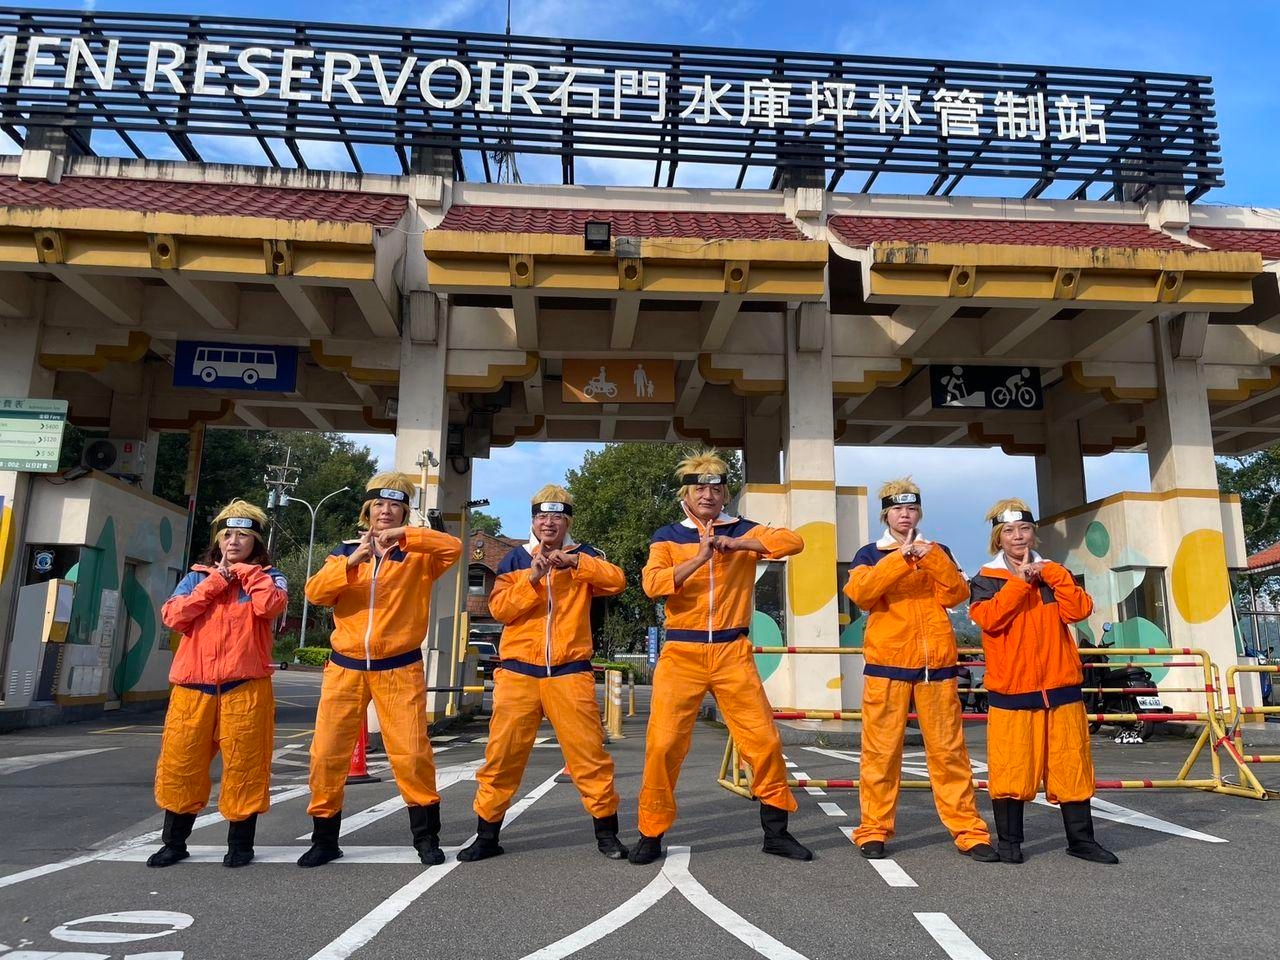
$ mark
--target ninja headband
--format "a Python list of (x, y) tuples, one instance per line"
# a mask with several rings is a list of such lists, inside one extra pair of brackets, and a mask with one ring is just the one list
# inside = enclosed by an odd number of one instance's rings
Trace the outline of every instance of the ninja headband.
[(699, 474), (692, 473), (682, 475), (681, 482), (682, 486), (723, 485), (727, 483), (728, 478), (726, 474), (708, 473), (701, 473)]
[(381, 499), (395, 502), (404, 506), (407, 508), (410, 500), (409, 495), (399, 490), (391, 488), (376, 488), (365, 492), (363, 498), (363, 502)]
[(1005, 510), (992, 519), (993, 528), (1005, 523), (1026, 522), (1034, 525), (1035, 521), (1031, 512), (1024, 510)]
[(533, 518), (542, 513), (553, 514), (561, 514), (567, 517), (572, 517), (573, 513), (573, 508), (571, 504), (557, 501), (533, 502), (531, 511)]
[(918, 507), (921, 503), (921, 498), (918, 493), (910, 492), (905, 492), (886, 496), (881, 499), (881, 509), (886, 510), (894, 506), (914, 505)]
[(262, 526), (257, 520), (245, 517), (226, 517), (216, 523), (214, 530), (215, 536), (223, 530), (241, 530), (248, 531), (260, 537), (263, 531)]

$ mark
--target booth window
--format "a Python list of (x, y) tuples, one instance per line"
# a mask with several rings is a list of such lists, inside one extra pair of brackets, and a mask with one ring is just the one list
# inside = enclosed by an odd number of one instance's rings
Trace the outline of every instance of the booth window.
[(1139, 567), (1115, 572), (1119, 574), (1128, 573), (1139, 574), (1140, 578), (1131, 593), (1120, 602), (1118, 608), (1118, 620), (1123, 621), (1141, 618), (1149, 621), (1161, 630), (1165, 635), (1169, 637), (1168, 604), (1165, 579), (1165, 568), (1157, 567)]

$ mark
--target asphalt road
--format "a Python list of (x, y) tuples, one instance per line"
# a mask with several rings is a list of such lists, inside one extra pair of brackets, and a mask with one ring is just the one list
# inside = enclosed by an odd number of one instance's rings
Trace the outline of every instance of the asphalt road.
[[(555, 782), (563, 760), (548, 726), (525, 774), (521, 805), (503, 829), (504, 856), (481, 863), (420, 867), (409, 844), (408, 823), (384, 764), (372, 759), (382, 782), (347, 788), (345, 859), (318, 870), (300, 870), (292, 863), (307, 845), (305, 767), (319, 676), (292, 672), (277, 675), (276, 804), (258, 827), (258, 861), (241, 871), (221, 867), (226, 825), (210, 821), (192, 835), (193, 858), (163, 871), (142, 864), (157, 842), (136, 840), (161, 826), (150, 792), (161, 723), (160, 714), (0, 736), (0, 960), (271, 958), (387, 960), (394, 958), (644, 958), (683, 955), (720, 958), (1122, 958), (1244, 956), (1274, 941), (1273, 865), (1280, 854), (1280, 805), (1186, 790), (1106, 792), (1099, 799), (1098, 837), (1122, 858), (1118, 868), (1088, 864), (1066, 856), (1059, 813), (1046, 805), (1028, 808), (1025, 865), (977, 864), (959, 856), (939, 826), (928, 791), (903, 791), (897, 835), (880, 870), (860, 857), (846, 836), (858, 813), (855, 792), (801, 790), (791, 829), (818, 855), (807, 865), (762, 855), (756, 807), (715, 784), (726, 735), (716, 724), (699, 724), (680, 785), (680, 819), (669, 834), (666, 862), (644, 867), (608, 861), (595, 852), (590, 823), (571, 784)], [(435, 740), (443, 792), (443, 843), (452, 851), (469, 841), (475, 822), (470, 804), (486, 726), (479, 720), (455, 728)], [(1159, 778), (1175, 774), (1192, 743), (1171, 737), (1124, 747), (1099, 736), (1094, 749), (1100, 778)], [(626, 722), (626, 738), (610, 746), (618, 766), (624, 841), (632, 841), (643, 751), (643, 714)], [(785, 748), (795, 773), (813, 778), (857, 776), (855, 745)], [(908, 747), (907, 774), (919, 778), (923, 754)], [(1280, 768), (1255, 767), (1264, 782), (1280, 788)], [(975, 769), (982, 771), (981, 728), (971, 738)]]

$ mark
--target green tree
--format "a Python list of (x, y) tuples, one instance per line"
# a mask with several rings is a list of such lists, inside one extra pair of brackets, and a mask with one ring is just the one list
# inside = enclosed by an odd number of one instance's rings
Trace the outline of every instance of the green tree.
[(470, 513), (469, 528), (471, 532), (488, 534), (492, 536), (501, 536), (501, 522), (499, 518), (477, 510)]
[(1243, 525), (1247, 548), (1250, 553), (1260, 550), (1280, 540), (1280, 446), (1274, 446), (1242, 457), (1220, 458), (1216, 461), (1219, 486), (1224, 492), (1234, 492), (1240, 496)]
[[(677, 500), (680, 486), (675, 476), (676, 466), (688, 452), (688, 447), (670, 444), (616, 443), (586, 454), (582, 466), (567, 472), (566, 485), (574, 497), (573, 538), (593, 544), (626, 572), (628, 586), (622, 594), (612, 600), (607, 622), (609, 653), (641, 649), (647, 628), (657, 624), (657, 604), (643, 593), (640, 582), (651, 538), (656, 529), (683, 517)], [(728, 456), (732, 489), (739, 488), (742, 472), (737, 453)]]

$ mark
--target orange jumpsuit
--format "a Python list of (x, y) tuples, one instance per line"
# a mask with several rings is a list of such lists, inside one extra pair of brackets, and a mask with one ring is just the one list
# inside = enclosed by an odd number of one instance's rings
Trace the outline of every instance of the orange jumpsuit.
[[(660, 528), (653, 537), (642, 583), (647, 596), (666, 599), (665, 642), (654, 674), (642, 786), (639, 799), (639, 829), (643, 836), (656, 837), (666, 832), (676, 817), (675, 787), (702, 700), (710, 689), (741, 755), (753, 772), (752, 792), (762, 803), (791, 812), (798, 807), (789, 787), (780, 742), (748, 638), (754, 603), (755, 570), (760, 555), (746, 550), (715, 554), (676, 588), (673, 569), (698, 553), (700, 536), (695, 520), (689, 519)], [(764, 559), (779, 559), (802, 551), (804, 541), (790, 530), (758, 525), (751, 521), (723, 515), (712, 523), (714, 535), (755, 538), (767, 549)]]
[(1087, 618), (1093, 610), (1092, 598), (1077, 585), (1069, 570), (1050, 561), (1043, 568), (1040, 584), (1032, 585), (1011, 573), (1000, 554), (980, 570), (971, 583), (970, 617), (981, 627), (986, 666), (984, 683), (989, 697), (988, 749), (989, 757), (989, 792), (993, 799), (1033, 800), (1043, 783), (1048, 800), (1069, 803), (1091, 799), (1095, 783), (1082, 690), (1083, 674), (1081, 660), (1067, 625)]
[(426, 687), (421, 648), (427, 632), (430, 597), (434, 583), (461, 554), (461, 541), (447, 534), (417, 527), (407, 529), (401, 543), (375, 558), (348, 569), (347, 559), (359, 546), (359, 541), (339, 544), (305, 586), (311, 604), (334, 607), (333, 653), (325, 668), (311, 751), (309, 815), (328, 818), (340, 814), (351, 754), (371, 698), (375, 702), (387, 754), (401, 794), (409, 806), (427, 806), (439, 802), (426, 712)]
[(278, 570), (240, 562), (231, 566), (238, 579), (233, 585), (209, 566), (195, 565), (162, 608), (163, 624), (184, 634), (170, 670), (171, 691), (156, 774), (155, 797), (158, 807), (176, 814), (195, 814), (204, 808), (211, 793), (210, 763), (220, 751), (224, 766), (219, 795), (219, 811), (227, 821), (241, 821), (268, 810), (275, 705), (271, 680), (272, 622), (287, 606), (287, 583)]
[(865, 656), (859, 791), (861, 821), (853, 836), (856, 844), (886, 840), (894, 835), (905, 727), (913, 699), (926, 749), (926, 762), (937, 812), (962, 852), (990, 841), (988, 829), (978, 814), (957, 689), (957, 647), (947, 609), (963, 601), (968, 593), (964, 578), (947, 548), (938, 543), (920, 559), (905, 560), (895, 539), (887, 533), (879, 541), (866, 545), (856, 553), (844, 593), (868, 614), (864, 645)]
[(501, 662), (494, 679), (494, 702), (484, 766), (477, 773), (478, 788), (473, 807), (480, 818), (490, 822), (501, 821), (518, 788), (543, 716), (551, 720), (572, 778), (581, 795), (584, 807), (594, 819), (615, 814), (620, 800), (614, 785), (614, 764), (605, 747), (591, 663), (593, 648), (590, 624), (591, 598), (615, 595), (625, 588), (625, 573), (588, 545), (574, 544), (564, 550), (578, 555), (578, 567), (562, 570), (550, 569), (537, 586), (529, 581), (529, 570), (540, 545), (532, 541), (509, 552), (502, 562), (488, 603), (492, 616), (506, 625), (500, 643)]

